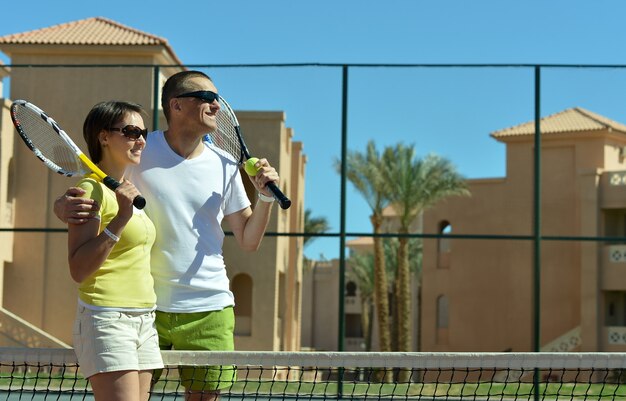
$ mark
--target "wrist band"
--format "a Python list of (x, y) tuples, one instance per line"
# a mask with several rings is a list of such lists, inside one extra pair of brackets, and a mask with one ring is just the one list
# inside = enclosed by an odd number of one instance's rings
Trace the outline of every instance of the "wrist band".
[(114, 234), (107, 228), (104, 229), (103, 232), (105, 234), (112, 240), (117, 243), (121, 239), (116, 235)]
[(263, 202), (270, 203), (274, 202), (274, 197), (267, 196), (259, 192), (258, 195), (259, 200)]

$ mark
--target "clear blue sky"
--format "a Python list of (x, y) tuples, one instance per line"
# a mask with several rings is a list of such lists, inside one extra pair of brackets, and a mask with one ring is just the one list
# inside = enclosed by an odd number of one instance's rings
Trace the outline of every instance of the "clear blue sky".
[[(325, 0), (317, 1), (277, 0), (253, 1), (105, 1), (34, 0), (28, 3), (4, 2), (0, 16), (0, 36), (96, 16), (105, 17), (167, 39), (178, 57), (186, 64), (269, 63), (310, 63), (563, 64), (626, 64), (626, 32), (624, 21), (626, 2), (622, 0), (444, 0), (432, 1), (410, 0)], [(420, 154), (435, 153), (450, 159), (467, 178), (505, 176), (504, 147), (489, 136), (490, 132), (533, 120), (533, 69), (513, 68), (468, 69), (454, 68), (355, 68), (350, 70), (348, 123), (349, 149), (363, 150), (368, 140), (375, 139), (379, 148), (399, 142), (414, 143)], [(285, 110), (288, 125), (295, 130), (295, 140), (303, 141), (307, 160), (306, 206), (316, 215), (328, 218), (333, 232), (339, 231), (339, 178), (331, 166), (340, 153), (341, 70), (336, 68), (307, 68), (265, 69), (216, 69), (210, 72), (220, 90), (237, 110)], [(546, 69), (542, 75), (542, 115), (550, 114), (578, 105), (626, 124), (626, 69), (572, 69)], [(350, 187), (348, 194), (347, 231), (352, 232), (371, 232), (368, 207)], [(339, 256), (337, 239), (317, 239), (305, 251), (310, 258)], [(1, 61), (11, 63), (5, 55), (0, 54)]]

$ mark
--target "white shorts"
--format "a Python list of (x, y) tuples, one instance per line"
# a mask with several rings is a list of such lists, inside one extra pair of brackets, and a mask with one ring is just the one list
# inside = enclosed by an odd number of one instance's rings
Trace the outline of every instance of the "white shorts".
[(158, 336), (155, 326), (155, 312), (133, 312), (97, 311), (78, 305), (73, 331), (74, 348), (82, 374), (86, 377), (99, 373), (126, 370), (147, 370), (163, 368), (163, 363), (159, 347)]

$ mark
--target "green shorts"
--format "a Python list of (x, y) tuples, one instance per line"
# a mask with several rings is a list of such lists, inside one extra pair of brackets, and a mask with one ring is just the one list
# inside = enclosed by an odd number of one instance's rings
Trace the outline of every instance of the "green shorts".
[[(222, 310), (192, 313), (180, 313), (156, 312), (156, 326), (159, 336), (159, 346), (161, 350), (191, 350), (230, 351), (234, 350), (234, 324), (235, 320), (233, 307), (228, 307)], [(188, 390), (205, 391), (211, 391), (229, 387), (235, 382), (236, 372), (234, 366), (221, 366), (189, 367), (179, 366), (180, 383)], [(154, 382), (161, 376), (161, 371), (156, 371), (153, 376)]]

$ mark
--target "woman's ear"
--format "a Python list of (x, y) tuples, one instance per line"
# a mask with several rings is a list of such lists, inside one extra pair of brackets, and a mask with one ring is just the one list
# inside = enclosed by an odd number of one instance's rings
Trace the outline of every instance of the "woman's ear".
[(98, 139), (101, 147), (103, 148), (107, 146), (108, 146), (108, 132), (105, 130), (103, 130), (99, 132)]

